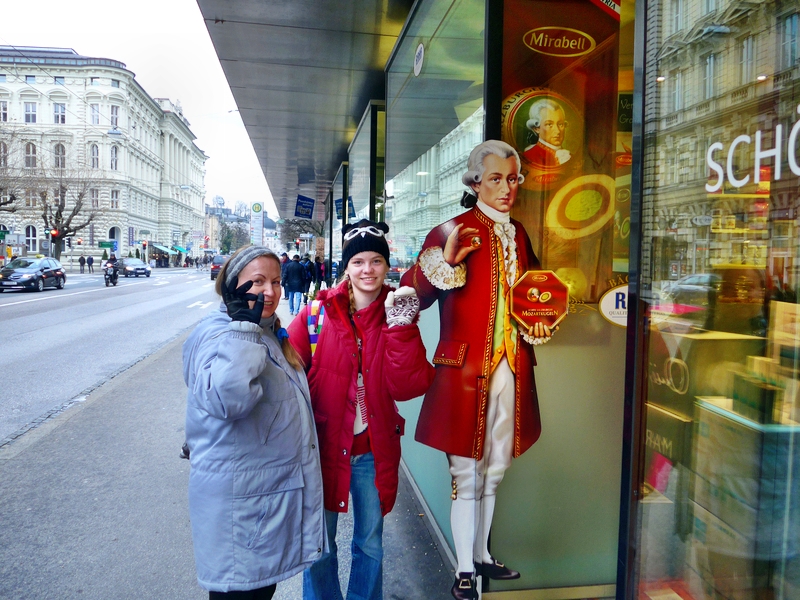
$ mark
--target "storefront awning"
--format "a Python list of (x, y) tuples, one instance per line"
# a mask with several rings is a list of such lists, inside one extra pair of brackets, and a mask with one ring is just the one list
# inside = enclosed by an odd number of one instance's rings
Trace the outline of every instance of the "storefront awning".
[(185, 253), (187, 252), (186, 248), (185, 248), (178, 246), (173, 246), (174, 249), (180, 252)]
[(152, 247), (169, 254), (176, 254), (178, 253), (166, 247), (155, 244), (151, 244)]

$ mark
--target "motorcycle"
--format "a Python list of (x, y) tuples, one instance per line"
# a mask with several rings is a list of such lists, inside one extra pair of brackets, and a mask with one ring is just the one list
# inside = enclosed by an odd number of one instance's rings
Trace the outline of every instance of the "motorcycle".
[(104, 280), (106, 287), (111, 285), (116, 286), (118, 282), (118, 271), (115, 265), (109, 262), (105, 264), (103, 268), (104, 276)]

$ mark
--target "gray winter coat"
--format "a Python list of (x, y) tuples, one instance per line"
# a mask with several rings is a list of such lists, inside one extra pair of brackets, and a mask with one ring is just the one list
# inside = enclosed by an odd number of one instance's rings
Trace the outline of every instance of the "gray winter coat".
[(252, 323), (232, 322), (223, 308), (200, 323), (183, 345), (184, 379), (188, 387), (186, 433), (190, 454), (189, 505), (198, 582), (206, 590), (223, 592), (256, 589), (281, 581), (307, 568), (327, 550), (318, 444), (306, 379), (302, 371), (295, 370), (288, 363), (271, 328), (274, 318), (263, 321), (264, 329)]

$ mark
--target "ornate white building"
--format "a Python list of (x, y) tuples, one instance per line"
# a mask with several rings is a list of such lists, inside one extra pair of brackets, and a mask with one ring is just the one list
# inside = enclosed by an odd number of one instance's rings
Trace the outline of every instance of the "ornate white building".
[[(178, 252), (200, 255), (204, 226), (204, 171), (206, 156), (194, 143), (195, 138), (179, 104), (163, 98), (151, 98), (121, 61), (81, 56), (71, 49), (0, 46), (0, 170), (5, 169), (6, 181), (18, 172), (21, 178), (37, 169), (43, 178), (57, 190), (59, 176), (81, 181), (86, 190), (81, 216), (95, 213), (92, 223), (74, 235), (66, 254), (102, 254), (99, 243), (116, 240), (121, 257), (142, 248), (142, 241), (147, 241), (151, 249), (160, 247)], [(15, 212), (0, 212), (0, 230), (23, 234), (28, 252), (40, 252), (47, 235), (41, 213), (41, 191), (18, 189)], [(67, 194), (67, 209), (76, 202)], [(87, 220), (78, 216), (75, 223)]]

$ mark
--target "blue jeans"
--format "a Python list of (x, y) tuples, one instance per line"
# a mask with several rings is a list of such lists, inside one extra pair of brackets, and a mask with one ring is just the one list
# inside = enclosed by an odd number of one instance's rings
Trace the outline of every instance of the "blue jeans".
[[(352, 562), (346, 600), (382, 600), (382, 565), (383, 551), (382, 544), (383, 522), (377, 488), (375, 484), (375, 467), (372, 453), (351, 457), (351, 476), (350, 491), (352, 498), (354, 533), (351, 546)], [(325, 510), (325, 515), (330, 548), (330, 552), (303, 573), (303, 600), (343, 600), (339, 582), (337, 548), (335, 541), (338, 513)]]
[(301, 305), (303, 292), (289, 292), (289, 296), (290, 314), (296, 314), (299, 312)]

